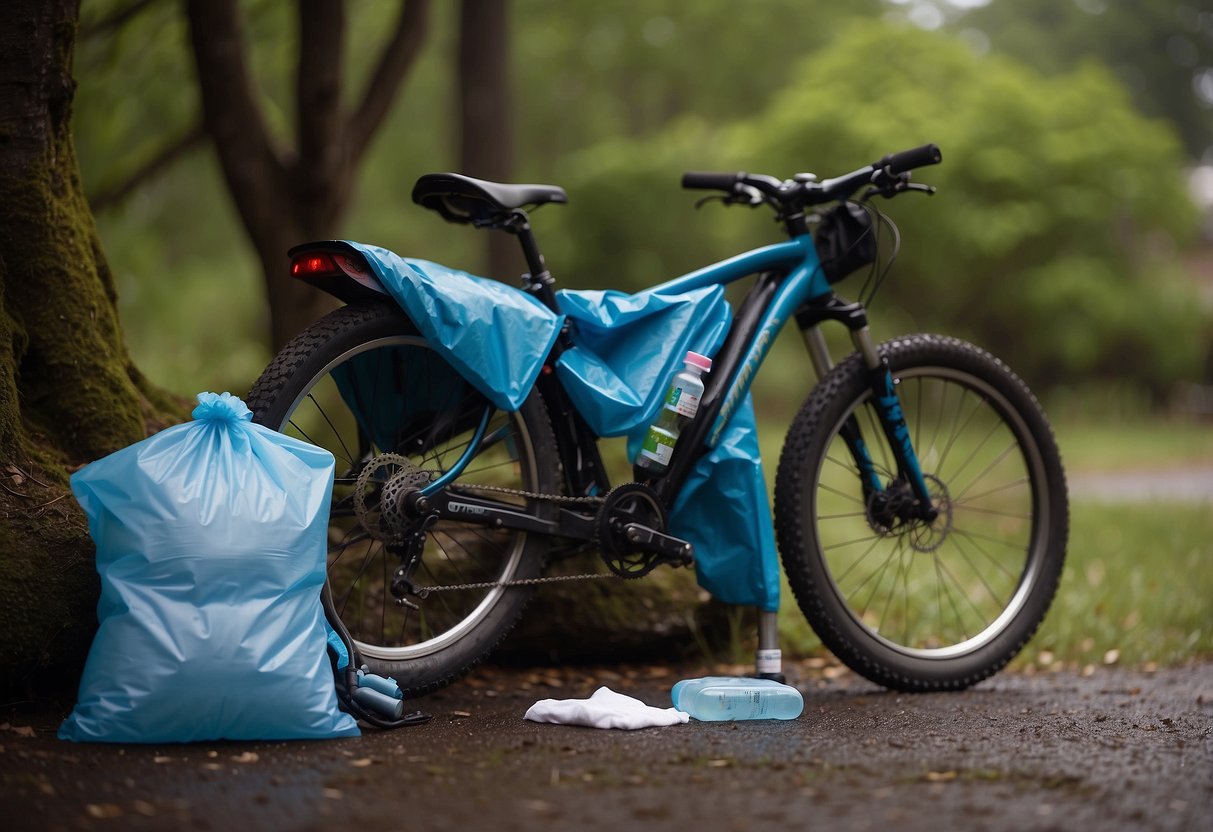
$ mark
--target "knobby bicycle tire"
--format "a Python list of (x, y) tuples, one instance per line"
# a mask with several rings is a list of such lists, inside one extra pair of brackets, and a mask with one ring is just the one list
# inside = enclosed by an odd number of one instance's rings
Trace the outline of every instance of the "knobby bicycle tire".
[[(408, 597), (417, 609), (396, 604), (388, 583), (400, 562), (399, 541), (386, 532), (393, 501), (381, 512), (380, 494), (423, 484), (450, 466), (461, 455), (480, 416), (492, 406), (424, 341), (403, 312), (386, 303), (340, 307), (293, 339), (262, 373), (246, 400), (257, 422), (329, 449), (337, 459), (329, 536), (328, 576), (338, 611), (372, 672), (394, 677), (407, 696), (429, 693), (460, 677), (492, 650), (515, 623), (533, 592), (532, 586), (510, 586), (430, 592), (426, 598)], [(426, 532), (426, 543), (414, 580), (420, 586), (466, 585), (539, 577), (546, 562), (547, 541), (536, 535), (443, 519)], [(558, 488), (557, 459), (548, 415), (538, 392), (534, 390), (516, 413), (494, 412), (480, 453), (450, 488), (457, 491), (463, 482), (532, 492), (555, 493)], [(554, 517), (556, 507), (519, 496), (492, 494), (547, 519)]]
[[(971, 344), (948, 337), (921, 334), (895, 339), (879, 346), (893, 374), (912, 441), (940, 515), (933, 523), (901, 521), (889, 498), (898, 494), (894, 458), (873, 411), (867, 369), (858, 355), (851, 356), (828, 373), (806, 400), (789, 430), (777, 471), (774, 514), (781, 557), (797, 602), (821, 641), (852, 670), (881, 685), (906, 692), (965, 689), (1001, 669), (1024, 647), (1048, 611), (1062, 571), (1068, 530), (1068, 504), (1063, 468), (1053, 435), (1041, 408), (1024, 383), (999, 360)], [(857, 421), (887, 494), (864, 497), (857, 465), (839, 432), (852, 416)]]

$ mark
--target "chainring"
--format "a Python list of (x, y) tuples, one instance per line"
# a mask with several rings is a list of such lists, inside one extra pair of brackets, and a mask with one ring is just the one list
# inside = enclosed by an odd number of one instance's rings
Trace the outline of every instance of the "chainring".
[(605, 563), (612, 572), (624, 578), (639, 578), (646, 575), (663, 561), (658, 553), (639, 551), (627, 538), (625, 529), (628, 524), (638, 523), (664, 534), (667, 524), (667, 514), (656, 493), (649, 486), (639, 483), (626, 483), (611, 490), (606, 494), (595, 520), (595, 542)]

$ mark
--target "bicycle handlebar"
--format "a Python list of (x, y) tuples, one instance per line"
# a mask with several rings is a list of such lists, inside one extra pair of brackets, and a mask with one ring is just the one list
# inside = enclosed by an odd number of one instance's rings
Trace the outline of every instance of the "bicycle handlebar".
[(902, 175), (915, 168), (938, 164), (943, 159), (939, 147), (933, 143), (887, 155), (878, 161), (841, 176), (819, 182), (798, 179), (784, 181), (765, 175), (742, 172), (686, 172), (682, 178), (682, 186), (687, 189), (725, 191), (731, 196), (741, 196), (745, 188), (752, 189), (766, 196), (767, 201), (783, 209), (824, 203), (849, 197), (855, 190), (866, 184), (886, 185), (898, 178), (909, 181)]
[(932, 143), (915, 148), (888, 155), (873, 166), (887, 169), (894, 174), (905, 172), (915, 168), (941, 163), (942, 157), (941, 152), (937, 145)]
[(736, 173), (694, 172), (684, 172), (682, 179), (682, 187), (686, 189), (713, 190), (720, 190), (731, 191), (735, 185), (746, 176), (741, 172)]

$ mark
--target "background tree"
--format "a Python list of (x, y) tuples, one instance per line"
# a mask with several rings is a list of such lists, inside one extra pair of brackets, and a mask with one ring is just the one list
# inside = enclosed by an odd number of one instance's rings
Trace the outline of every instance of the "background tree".
[[(491, 181), (511, 181), (513, 168), (513, 129), (510, 60), (510, 16), (508, 0), (462, 0), (460, 7), (459, 34), (456, 57), (458, 83), (459, 173)], [(494, 233), (487, 235), (488, 273), (505, 281), (525, 270), (525, 263), (516, 240), (512, 235)]]
[(67, 469), (139, 440), (175, 407), (146, 381), (133, 364), (119, 326), (113, 280), (81, 184), (71, 129), (74, 83), (72, 72), (78, 0), (20, 0), (8, 4), (0, 36), (0, 466), (0, 626), (6, 634), (0, 649), (0, 674), (10, 683), (56, 661), (64, 668), (78, 667), (95, 624), (96, 577), (83, 516), (67, 492)]
[(298, 242), (335, 236), (351, 199), (355, 173), (422, 46), (429, 10), (429, 0), (402, 1), (395, 27), (358, 102), (347, 110), (343, 84), (343, 64), (345, 48), (345, 4), (336, 0), (298, 0), (298, 54), (295, 97), (295, 146), (284, 150), (270, 132), (248, 64), (237, 0), (188, 0), (187, 9), (205, 129), (214, 144), (229, 191), (262, 266), (270, 312), (271, 342), (277, 349), (328, 308), (327, 296), (288, 277), (286, 251)]

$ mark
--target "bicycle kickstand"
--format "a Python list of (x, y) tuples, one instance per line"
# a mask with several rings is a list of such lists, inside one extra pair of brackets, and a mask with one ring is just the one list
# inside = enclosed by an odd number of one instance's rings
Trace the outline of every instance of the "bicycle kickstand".
[(758, 647), (756, 655), (756, 678), (769, 679), (783, 683), (787, 680), (782, 671), (782, 657), (779, 641), (777, 621), (778, 613), (759, 609), (758, 614)]

